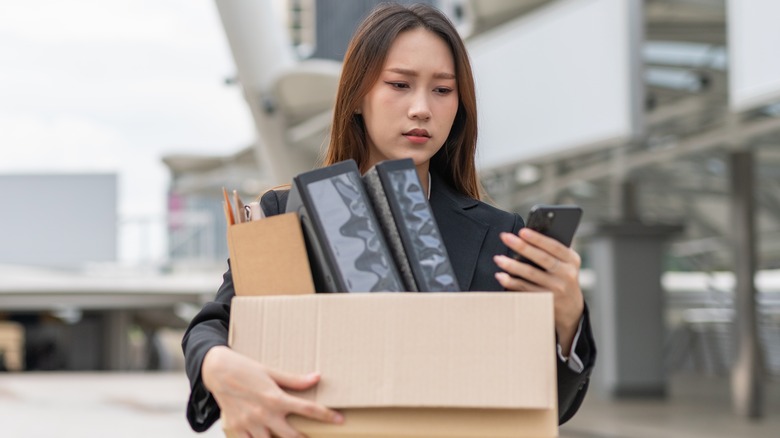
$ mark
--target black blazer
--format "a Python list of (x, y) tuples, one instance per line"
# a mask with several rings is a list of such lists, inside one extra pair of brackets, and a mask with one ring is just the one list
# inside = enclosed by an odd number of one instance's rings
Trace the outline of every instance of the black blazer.
[[(438, 176), (432, 173), (430, 204), (461, 288), (472, 291), (499, 291), (504, 290), (493, 276), (498, 269), (492, 259), (495, 254), (508, 254), (508, 250), (499, 239), (499, 233), (505, 231), (517, 233), (524, 224), (520, 215), (506, 212), (456, 192)], [(213, 346), (227, 345), (230, 304), (234, 291), (231, 272), (228, 268), (214, 301), (207, 303), (191, 322), (183, 338), (182, 345), (186, 361), (186, 371), (192, 387), (187, 409), (187, 418), (194, 431), (205, 431), (219, 418), (220, 411), (213, 396), (205, 389), (200, 374), (201, 365), (207, 351)], [(568, 365), (559, 360), (557, 370), (559, 423), (563, 423), (573, 416), (581, 404), (587, 390), (590, 374), (595, 361), (596, 351), (586, 306), (581, 334), (575, 347), (576, 352), (586, 367), (582, 374), (571, 371)], [(289, 191), (270, 191), (261, 198), (261, 205), (267, 216), (284, 213)]]

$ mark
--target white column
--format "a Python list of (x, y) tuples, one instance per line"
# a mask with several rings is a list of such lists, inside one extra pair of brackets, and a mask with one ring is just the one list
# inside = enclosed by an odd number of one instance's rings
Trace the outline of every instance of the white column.
[(278, 105), (277, 98), (273, 93), (273, 87), (278, 78), (297, 64), (286, 26), (286, 18), (283, 1), (261, 0), (215, 0), (238, 71), (238, 77), (251, 111), (257, 131), (256, 156), (274, 185), (289, 183), (294, 175), (313, 167), (311, 153), (291, 147), (286, 137), (287, 122)]

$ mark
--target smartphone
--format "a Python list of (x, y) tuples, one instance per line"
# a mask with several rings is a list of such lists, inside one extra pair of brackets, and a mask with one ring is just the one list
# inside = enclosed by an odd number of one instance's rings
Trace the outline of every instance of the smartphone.
[[(532, 229), (556, 240), (568, 247), (571, 245), (582, 215), (582, 210), (579, 206), (573, 205), (534, 205), (531, 210), (525, 227)], [(522, 262), (530, 264), (540, 269), (545, 270), (533, 262), (515, 253), (514, 258)]]

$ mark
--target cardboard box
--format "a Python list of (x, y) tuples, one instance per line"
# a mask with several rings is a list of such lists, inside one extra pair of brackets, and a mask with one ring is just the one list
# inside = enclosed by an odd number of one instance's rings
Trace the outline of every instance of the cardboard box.
[(311, 294), (315, 292), (308, 258), (298, 215), (293, 212), (269, 217), (260, 220), (228, 225), (227, 238), (231, 264), (232, 277), (237, 295)]
[(323, 378), (316, 388), (297, 394), (345, 413), (344, 425), (329, 425), (291, 415), (290, 423), (311, 438), (340, 437), (557, 437), (556, 363), (552, 295), (548, 293), (521, 294), (507, 293), (374, 293), (369, 294), (320, 294), (305, 296), (236, 297), (232, 303), (229, 342), (232, 348), (272, 368), (301, 373), (320, 371)]

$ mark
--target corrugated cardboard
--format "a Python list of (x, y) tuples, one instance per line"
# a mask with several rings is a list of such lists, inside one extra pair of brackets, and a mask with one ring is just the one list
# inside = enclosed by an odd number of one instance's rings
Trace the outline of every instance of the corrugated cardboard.
[(524, 294), (502, 293), (439, 293), (423, 294), (373, 293), (369, 294), (321, 294), (306, 296), (235, 297), (231, 307), (230, 344), (232, 348), (272, 368), (301, 373), (320, 371), (323, 379), (316, 387), (299, 395), (345, 412), (345, 425), (329, 425), (291, 416), (291, 423), (310, 437), (557, 437), (555, 349), (552, 295), (547, 293)]
[(237, 295), (313, 294), (315, 292), (308, 258), (298, 216), (295, 212), (268, 217), (260, 220), (228, 225), (227, 236), (233, 282)]

